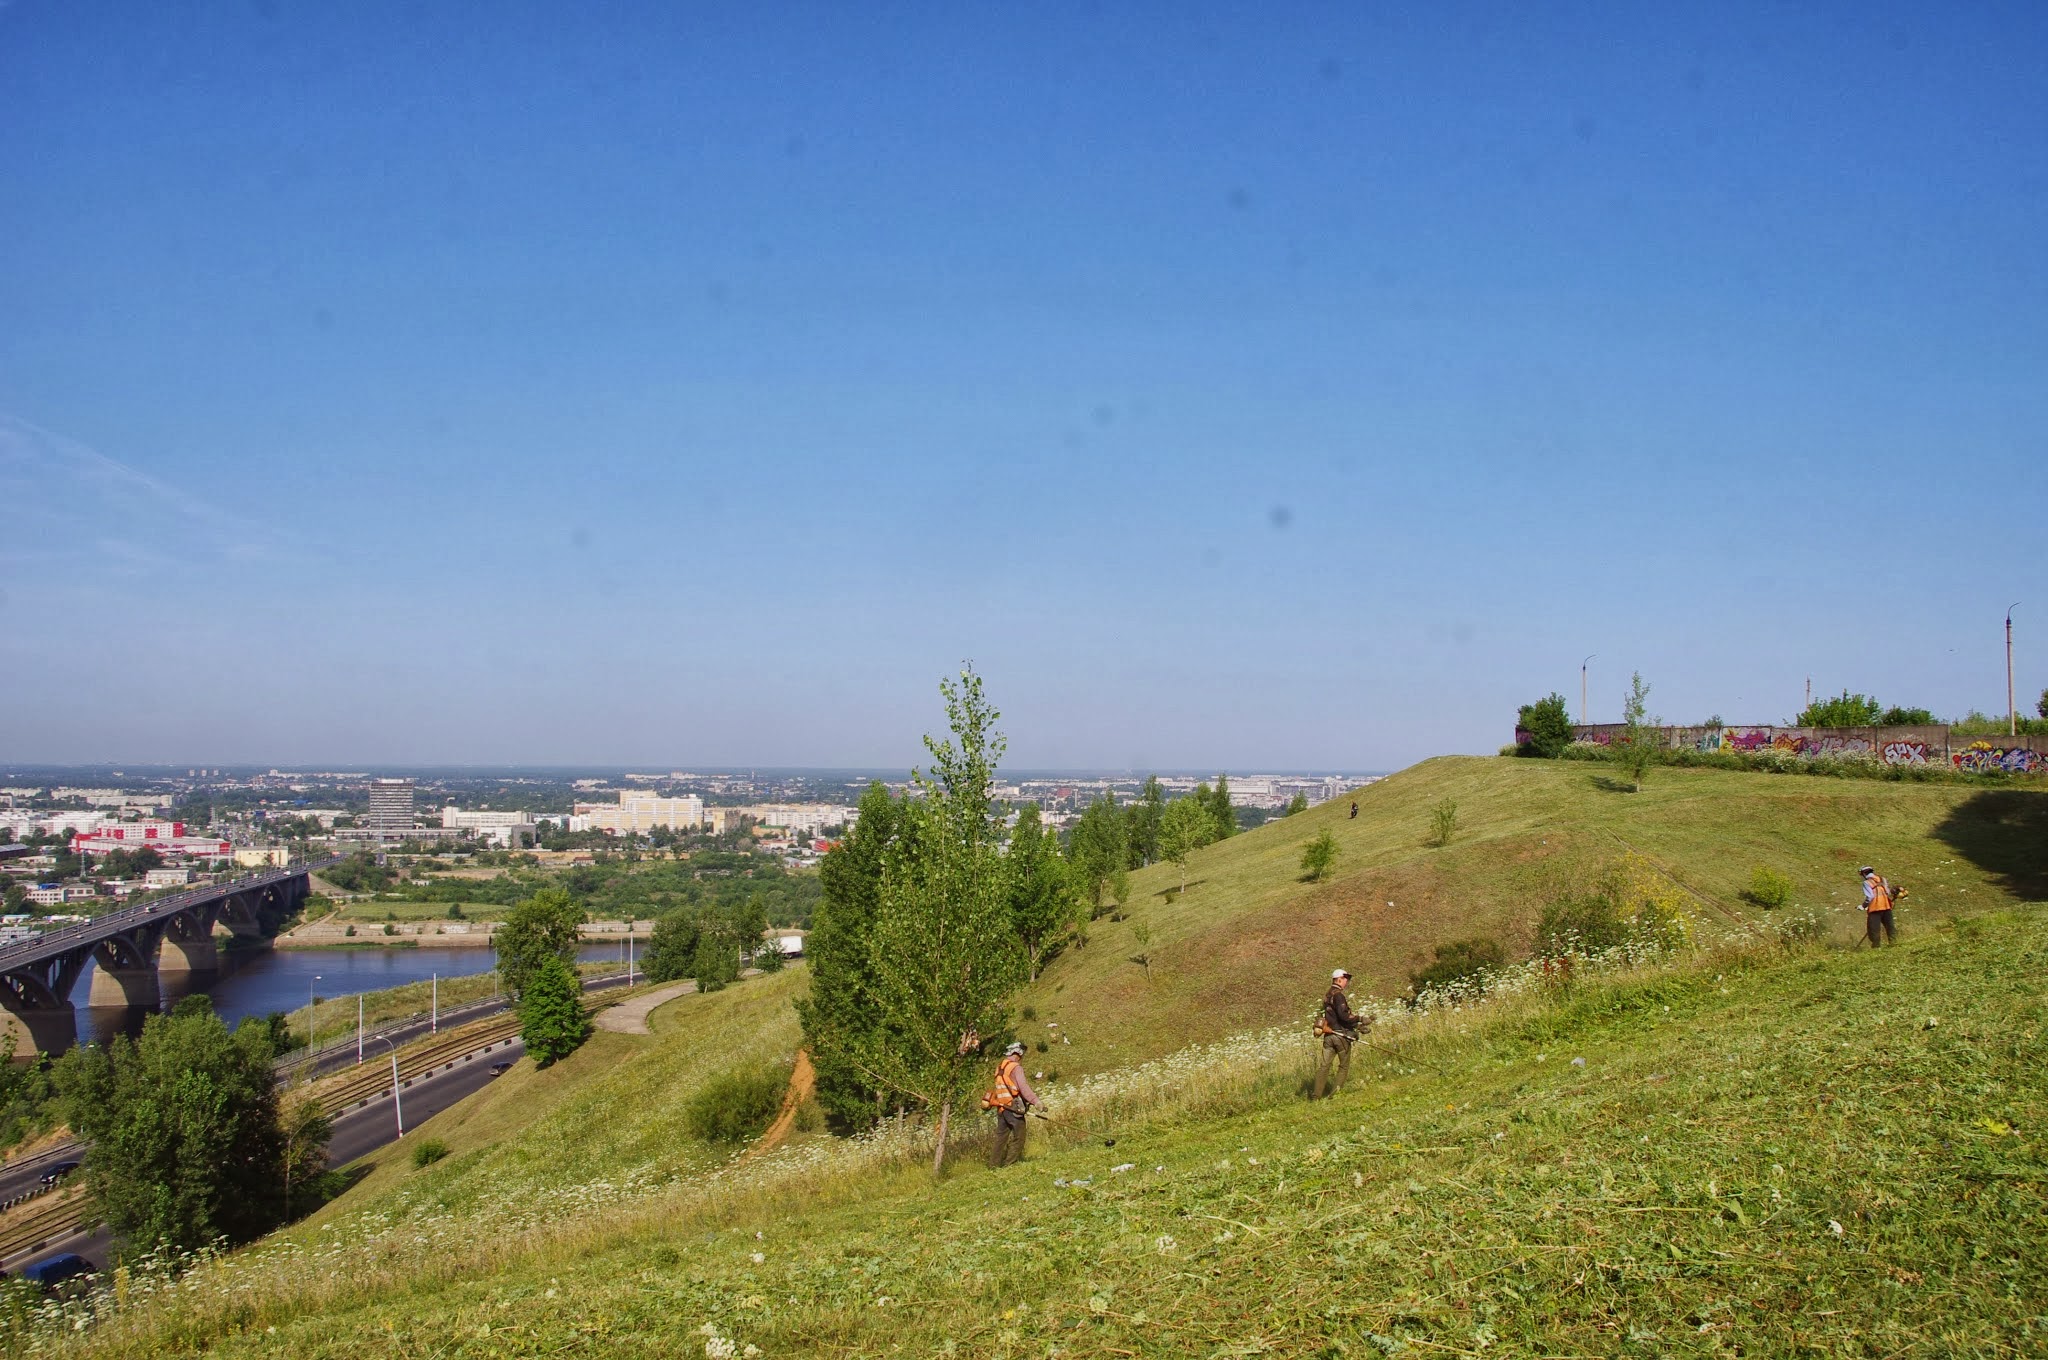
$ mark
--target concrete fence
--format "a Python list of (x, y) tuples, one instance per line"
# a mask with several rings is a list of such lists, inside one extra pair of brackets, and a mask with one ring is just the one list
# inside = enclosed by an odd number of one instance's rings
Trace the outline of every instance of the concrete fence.
[[(1724, 750), (1751, 753), (1771, 753), (1808, 758), (1872, 759), (1890, 765), (1927, 765), (1969, 772), (2048, 776), (2048, 735), (1986, 736), (1956, 734), (1944, 724), (1891, 727), (1827, 728), (1766, 726), (1656, 727), (1661, 746), (1710, 752)], [(1598, 724), (1573, 727), (1574, 742), (1610, 746), (1626, 729), (1620, 724)], [(1527, 735), (1518, 731), (1518, 743)]]

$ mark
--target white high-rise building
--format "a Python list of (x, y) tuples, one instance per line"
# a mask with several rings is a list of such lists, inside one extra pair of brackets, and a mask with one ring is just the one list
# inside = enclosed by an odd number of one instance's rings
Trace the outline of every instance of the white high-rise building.
[(677, 798), (660, 797), (651, 792), (624, 790), (617, 805), (591, 804), (587, 813), (582, 814), (585, 827), (614, 834), (649, 833), (657, 827), (667, 827), (674, 830), (696, 830), (706, 821), (703, 800), (694, 795)]
[(441, 824), (444, 829), (472, 830), (481, 840), (515, 849), (523, 838), (530, 843), (536, 836), (536, 824), (531, 814), (521, 811), (506, 811), (488, 810), (466, 811), (449, 804), (442, 809)]
[(366, 828), (382, 834), (404, 835), (415, 829), (414, 795), (416, 789), (411, 778), (372, 780), (369, 789), (369, 806), (365, 824)]

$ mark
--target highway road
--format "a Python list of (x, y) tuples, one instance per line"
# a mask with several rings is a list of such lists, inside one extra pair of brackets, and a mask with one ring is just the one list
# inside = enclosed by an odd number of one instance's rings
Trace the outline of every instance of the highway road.
[[(508, 1044), (459, 1063), (452, 1069), (417, 1079), (401, 1093), (408, 1141), (416, 1138), (415, 1128), (490, 1083), (494, 1064), (523, 1058), (523, 1044), (516, 1038)], [(349, 1111), (336, 1119), (328, 1153), (328, 1164), (336, 1168), (399, 1142), (392, 1102), (387, 1096), (360, 1109)], [(65, 1252), (77, 1252), (101, 1267), (108, 1263), (111, 1240), (105, 1229), (93, 1229), (0, 1262), (11, 1273), (30, 1262)]]

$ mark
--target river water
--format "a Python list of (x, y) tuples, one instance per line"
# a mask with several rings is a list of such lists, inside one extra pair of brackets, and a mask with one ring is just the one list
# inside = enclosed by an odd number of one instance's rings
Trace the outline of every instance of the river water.
[[(255, 950), (243, 956), (238, 968), (207, 987), (217, 1013), (231, 1026), (243, 1018), (305, 1007), (311, 994), (326, 999), (385, 989), (434, 977), (450, 978), (486, 972), (495, 967), (495, 951), (481, 946), (381, 948), (365, 947)], [(81, 1004), (75, 1008), (79, 1041), (97, 1042), (118, 1033), (138, 1034), (146, 1010), (124, 1007), (92, 1007)], [(623, 942), (589, 942), (579, 952), (579, 961), (625, 965)], [(72, 994), (82, 1002), (90, 995), (93, 965), (89, 965)], [(166, 1006), (180, 995), (165, 987)], [(645, 940), (635, 941), (635, 956), (644, 951)]]

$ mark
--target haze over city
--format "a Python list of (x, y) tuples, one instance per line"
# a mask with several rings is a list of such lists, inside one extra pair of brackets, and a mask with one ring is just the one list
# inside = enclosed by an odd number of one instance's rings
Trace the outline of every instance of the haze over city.
[(543, 7), (107, 8), (27, 1), (0, 8), (0, 427), (0, 756), (13, 761), (414, 767), (441, 763), (909, 766), (942, 719), (934, 684), (971, 658), (1002, 710), (1022, 768), (1379, 769), (1509, 741), (1516, 706), (1589, 675), (1591, 718), (1612, 720), (1634, 669), (1669, 720), (1783, 721), (1812, 684), (1955, 713), (2003, 708), (2002, 614), (2016, 599), (2021, 696), (2041, 690), (2048, 585), (2030, 514), (2048, 489), (2048, 272), (2041, 7), (1737, 6), (1694, 15), (1582, 10), (1504, 24), (1484, 5), (1400, 17), (1313, 5), (1285, 23), (1247, 12), (632, 10), (599, 18)]

